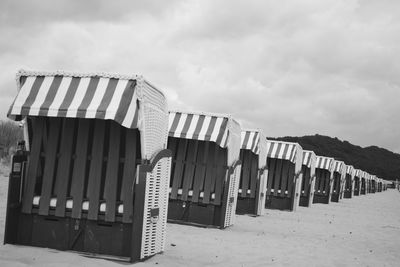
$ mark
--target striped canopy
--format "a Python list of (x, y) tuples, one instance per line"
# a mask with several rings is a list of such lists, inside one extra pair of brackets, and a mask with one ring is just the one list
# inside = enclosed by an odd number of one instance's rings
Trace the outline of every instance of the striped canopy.
[(241, 133), (241, 149), (251, 150), (254, 153), (258, 155), (260, 152), (260, 147), (259, 149), (260, 141), (260, 132), (256, 130), (243, 130)]
[(315, 153), (312, 151), (303, 150), (303, 163), (301, 163), (309, 168), (311, 167), (311, 166), (312, 159), (313, 153), (315, 158)]
[(317, 159), (316, 168), (323, 169), (330, 171), (332, 171), (332, 170), (334, 159), (329, 157), (317, 156)]
[(281, 142), (283, 141), (268, 140), (267, 142), (267, 146), (268, 156), (270, 158), (282, 159), (291, 161), (291, 162), (295, 163), (298, 143)]
[(343, 161), (339, 161), (335, 160), (334, 163), (334, 172), (342, 173), (343, 171), (343, 167), (344, 169), (346, 165), (345, 164)]
[(111, 119), (125, 127), (130, 128), (137, 128), (138, 114), (136, 86), (136, 80), (139, 76), (122, 76), (106, 74), (82, 74), (59, 72), (49, 73), (20, 71), (17, 75), (20, 89), (8, 113), (9, 119), (20, 120), (24, 116), (38, 116), (57, 117)]
[(362, 174), (362, 171), (359, 169), (355, 169), (355, 177), (359, 177), (360, 178)]
[(227, 147), (229, 131), (228, 128), (228, 122), (231, 117), (213, 114), (195, 113), (189, 113), (174, 111), (169, 111), (169, 137), (175, 137), (189, 139), (208, 141), (214, 142), (223, 148)]
[(354, 174), (354, 167), (350, 165), (347, 165), (346, 169), (346, 173), (352, 175)]

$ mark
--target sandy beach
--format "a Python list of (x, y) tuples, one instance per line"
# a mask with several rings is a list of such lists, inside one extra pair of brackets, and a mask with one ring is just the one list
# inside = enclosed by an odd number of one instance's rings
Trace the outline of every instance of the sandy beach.
[[(301, 207), (294, 213), (267, 209), (265, 215), (260, 217), (236, 216), (236, 222), (234, 226), (224, 230), (202, 228), (173, 224), (168, 224), (168, 235), (165, 252), (133, 266), (398, 266), (400, 259), (400, 193), (395, 190), (389, 190), (385, 192), (356, 197), (327, 205), (317, 204), (309, 208)], [(90, 258), (71, 252), (61, 252), (48, 249), (8, 245), (0, 245), (0, 266), (124, 266), (126, 263)], [(3, 241), (7, 191), (7, 169), (2, 168), (0, 175), (0, 239)]]

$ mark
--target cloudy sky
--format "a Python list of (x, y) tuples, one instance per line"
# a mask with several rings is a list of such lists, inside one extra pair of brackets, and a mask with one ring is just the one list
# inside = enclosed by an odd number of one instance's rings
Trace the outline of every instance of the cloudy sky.
[(339, 138), (362, 146), (377, 145), (400, 153), (400, 0), (347, 0), (219, 1), (213, 0), (191, 1), (133, 1), (113, 0), (59, 1), (51, 0), (29, 1), (0, 0), (0, 118), (5, 119), (7, 110), (16, 93), (15, 74), (18, 69), (38, 70), (101, 71), (143, 75), (167, 94), (170, 108), (229, 113), (239, 120), (244, 128), (262, 128), (268, 136), (297, 136), (317, 133)]

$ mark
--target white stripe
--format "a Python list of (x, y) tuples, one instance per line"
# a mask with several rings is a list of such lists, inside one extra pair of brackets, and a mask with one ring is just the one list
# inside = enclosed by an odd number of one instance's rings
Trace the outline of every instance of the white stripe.
[(107, 88), (108, 82), (111, 80), (107, 78), (100, 78), (96, 90), (95, 88), (95, 93), (86, 111), (85, 117), (88, 118), (95, 118), (96, 112), (100, 105)]
[(111, 102), (110, 102), (105, 115), (105, 119), (113, 119), (115, 118), (118, 107), (124, 91), (127, 85), (128, 81), (129, 80), (118, 80), (118, 82), (113, 95)]
[[(281, 147), (279, 153), (277, 157), (277, 158), (282, 159), (284, 157), (283, 153), (287, 145), (288, 144), (283, 144), (282, 142)], [(277, 148), (278, 146), (279, 148), (279, 144), (275, 144)]]
[[(228, 138), (228, 129), (226, 128), (222, 138), (221, 141), (221, 146), (224, 146), (227, 138)], [(229, 143), (229, 140), (228, 141)], [(227, 145), (228, 147), (228, 144)]]
[(63, 77), (54, 99), (49, 108), (48, 115), (49, 116), (57, 116), (58, 112), (59, 109), (65, 97), (69, 87), (72, 80), (72, 77)]
[(187, 114), (181, 114), (181, 118), (180, 116), (179, 122), (176, 129), (174, 133), (174, 137), (180, 137), (180, 133), (181, 134), (185, 123), (187, 118)]
[(210, 141), (216, 142), (217, 138), (221, 128), (221, 124), (222, 124), (224, 118), (219, 117), (216, 119), (216, 123), (215, 123), (213, 131), (212, 130)]
[(30, 108), (29, 114), (34, 116), (39, 114), (40, 107), (43, 103), (46, 97), (50, 87), (54, 79), (54, 77), (45, 76), (43, 82), (40, 87), (35, 99)]
[(188, 132), (186, 138), (191, 139), (193, 139), (193, 135), (194, 135), (197, 124), (200, 116), (196, 114), (192, 116), (192, 120), (190, 125), (188, 129)]
[(172, 112), (170, 112), (169, 115), (169, 119), (168, 124), (169, 122), (168, 129), (170, 131), (175, 117), (176, 115), (176, 113)]
[(271, 155), (272, 158), (276, 158), (275, 154), (276, 155), (278, 145), (275, 143), (271, 143), (272, 148)]
[(36, 77), (27, 77), (25, 82), (18, 93), (17, 97), (15, 101), (12, 109), (11, 114), (15, 115), (19, 115), (21, 113), (22, 107), (28, 97)]
[(241, 134), (241, 147), (245, 146), (244, 142), (245, 136), (247, 132), (246, 131), (242, 131)]
[(75, 94), (74, 98), (71, 103), (68, 109), (66, 117), (76, 117), (77, 111), (77, 110), (82, 102), (83, 99), (87, 91), (88, 86), (90, 81), (90, 78), (81, 78), (80, 82)]
[(210, 124), (211, 118), (210, 116), (205, 116), (205, 117), (202, 127), (200, 131), (200, 133), (198, 137), (199, 140), (205, 140), (205, 136), (207, 132), (207, 130)]
[(253, 132), (249, 132), (249, 137), (246, 147), (249, 151), (252, 147), (253, 143), (253, 141), (252, 143), (255, 133)]
[(130, 128), (132, 124), (136, 114), (137, 108), (136, 110), (137, 104), (137, 100), (136, 102), (137, 96), (137, 90), (135, 90), (130, 103), (129, 102), (129, 107), (126, 114), (125, 113), (125, 117), (122, 123), (122, 125), (128, 128)]

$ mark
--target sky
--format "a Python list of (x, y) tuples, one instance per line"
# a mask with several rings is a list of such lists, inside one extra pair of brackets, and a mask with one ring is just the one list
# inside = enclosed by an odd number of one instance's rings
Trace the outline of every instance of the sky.
[(230, 114), (241, 123), (242, 128), (260, 128), (270, 137), (320, 134), (335, 137), (362, 146), (376, 145), (400, 153), (400, 0), (258, 0), (235, 1), (229, 0), (173, 1), (73, 0), (34, 0), (28, 1), (0, 0), (0, 119), (4, 119), (16, 93), (15, 73), (20, 69), (50, 71), (59, 70), (85, 72), (108, 72), (126, 74), (140, 74), (166, 93), (170, 109), (194, 110)]

